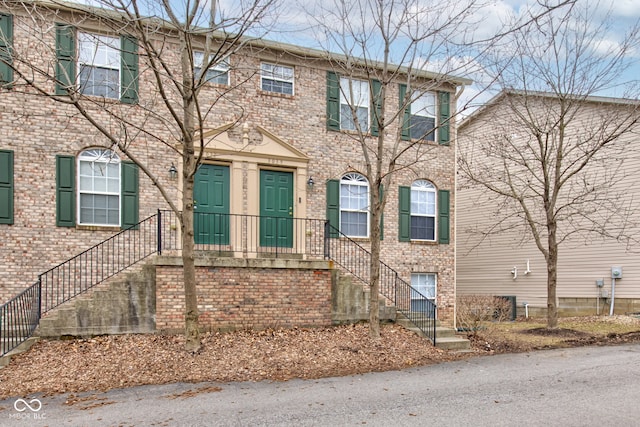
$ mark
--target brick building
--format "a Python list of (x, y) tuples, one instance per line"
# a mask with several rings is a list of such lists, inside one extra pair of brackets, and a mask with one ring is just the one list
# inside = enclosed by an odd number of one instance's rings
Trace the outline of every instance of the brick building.
[[(125, 26), (115, 31), (111, 21), (86, 15), (86, 6), (23, 2), (0, 12), (0, 176), (0, 297), (4, 302), (36, 281), (41, 273), (168, 206), (149, 176), (120, 151), (70, 103), (58, 102), (66, 96), (64, 86), (74, 87), (82, 104), (109, 132), (129, 131), (113, 117), (122, 116), (139, 131), (134, 135), (127, 134), (129, 150), (177, 203), (182, 187), (177, 131), (169, 125), (157, 81), (147, 56), (139, 47), (140, 40)], [(268, 216), (269, 209), (282, 206), (290, 218), (327, 220), (366, 249), (370, 245), (369, 182), (357, 169), (363, 163), (360, 145), (352, 137), (353, 121), (346, 112), (345, 81), (335, 59), (323, 52), (260, 39), (246, 44), (211, 68), (198, 98), (215, 106), (200, 105), (207, 117), (200, 135), (204, 142), (202, 164), (196, 177), (195, 201), (198, 214), (238, 215), (247, 218)], [(439, 318), (453, 323), (455, 295), (455, 91), (467, 80), (423, 72), (416, 76), (417, 81), (428, 82), (433, 90), (414, 100), (402, 120), (421, 126), (420, 143), (429, 153), (393, 176), (391, 187), (384, 189), (387, 200), (384, 216), (381, 260), (437, 303)], [(358, 109), (364, 123), (374, 134), (376, 110), (372, 101), (378, 82), (365, 75), (351, 82), (361, 88)], [(167, 31), (153, 40), (165, 61), (179, 69), (178, 40)], [(198, 250), (222, 238), (227, 246), (233, 245), (232, 231), (208, 230), (195, 236)], [(388, 86), (387, 99), (398, 100), (406, 93), (406, 78)], [(259, 238), (247, 231), (246, 219), (241, 239), (245, 251), (230, 250), (235, 257), (246, 257), (246, 248)], [(418, 126), (404, 129), (406, 143), (415, 142)], [(24, 81), (33, 78), (46, 93), (39, 93)], [(386, 128), (392, 143), (399, 124)], [(163, 95), (178, 104), (181, 100), (175, 92)], [(299, 232), (291, 231), (288, 237), (294, 246)], [(195, 49), (194, 67), (203, 64)], [(27, 64), (35, 65), (43, 72), (35, 73)], [(207, 306), (201, 306), (203, 319), (207, 318)]]

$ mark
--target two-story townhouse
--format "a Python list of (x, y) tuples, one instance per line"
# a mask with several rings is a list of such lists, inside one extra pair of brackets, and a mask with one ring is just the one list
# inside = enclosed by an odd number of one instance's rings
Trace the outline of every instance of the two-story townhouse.
[[(466, 162), (493, 166), (493, 178), (504, 176), (502, 165), (495, 167), (501, 147), (509, 147), (508, 162), (511, 172), (518, 171), (518, 163), (513, 160), (520, 146), (518, 160), (537, 173), (538, 180), (528, 171), (522, 170), (515, 188), (531, 200), (538, 200), (540, 208), (543, 183), (541, 148), (546, 148), (548, 165), (558, 165), (567, 182), (557, 197), (556, 205), (559, 247), (557, 269), (557, 292), (556, 305), (560, 316), (637, 313), (640, 308), (640, 282), (639, 259), (633, 243), (637, 234), (638, 166), (640, 159), (635, 148), (638, 136), (638, 101), (611, 97), (557, 95), (552, 93), (504, 90), (464, 120), (459, 127), (459, 149)], [(508, 296), (515, 300), (518, 315), (545, 316), (547, 311), (547, 263), (520, 215), (515, 215), (512, 207), (481, 186), (464, 186), (458, 190), (458, 233), (457, 286), (459, 295), (489, 295)], [(587, 150), (604, 141), (612, 142), (609, 147), (592, 154), (593, 159), (573, 177), (569, 176)], [(555, 151), (565, 154), (564, 160), (556, 161)], [(542, 244), (547, 245), (547, 235), (543, 225)], [(566, 146), (559, 149), (561, 140)], [(560, 129), (564, 134), (560, 140)]]
[[(85, 14), (82, 7), (36, 2), (30, 6), (0, 11), (1, 55), (0, 152), (0, 294), (5, 301), (38, 279), (37, 275), (167, 207), (155, 184), (72, 105), (54, 100), (49, 95), (64, 96), (62, 85), (77, 86), (86, 107), (98, 122), (112, 131), (122, 125), (113, 117), (120, 116), (144, 129), (130, 139), (129, 153), (146, 167), (177, 203), (182, 187), (180, 158), (176, 153), (177, 141), (176, 133), (169, 127), (149, 61), (131, 32), (117, 30)], [(260, 247), (296, 248), (312, 231), (277, 218), (325, 219), (347, 237), (331, 236), (336, 239), (351, 238), (366, 249), (370, 243), (369, 182), (356, 168), (362, 161), (360, 146), (348, 135), (354, 126), (342, 87), (348, 83), (324, 52), (266, 40), (251, 41), (210, 69), (200, 99), (215, 99), (214, 107), (200, 106), (209, 114), (200, 135), (206, 141), (194, 189), (196, 248), (242, 258), (259, 256)], [(382, 260), (437, 305), (439, 319), (453, 324), (455, 297), (455, 90), (469, 81), (425, 72), (415, 78), (435, 81), (435, 90), (419, 98), (404, 112), (407, 125), (403, 137), (430, 146), (429, 157), (394, 175), (392, 187), (384, 189), (387, 199), (383, 222)], [(359, 86), (358, 113), (372, 135), (375, 131), (373, 97), (377, 82), (351, 79)], [(156, 43), (178, 69), (178, 40), (165, 36)], [(46, 72), (32, 75), (47, 92), (42, 94), (24, 83), (33, 69), (15, 60), (18, 56)], [(201, 320), (216, 328), (211, 300), (201, 299)], [(407, 87), (400, 82), (390, 87), (389, 99), (401, 100)], [(196, 48), (193, 64), (197, 71), (205, 59)], [(263, 277), (246, 278), (259, 290)], [(38, 10), (37, 20), (26, 11)]]

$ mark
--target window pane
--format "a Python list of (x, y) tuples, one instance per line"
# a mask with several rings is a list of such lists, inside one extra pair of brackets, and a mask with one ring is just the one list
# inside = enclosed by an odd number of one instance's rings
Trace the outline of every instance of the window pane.
[(120, 213), (119, 208), (120, 186), (120, 160), (112, 151), (103, 149), (90, 149), (82, 152), (79, 156), (79, 194), (79, 224), (112, 225), (118, 225)]
[(359, 237), (367, 237), (367, 213), (353, 212), (341, 212), (341, 230), (345, 235)]
[(410, 119), (410, 137), (413, 139), (420, 139), (428, 141), (435, 141), (435, 118), (431, 117), (425, 117), (416, 115), (412, 115)]
[(293, 95), (294, 73), (293, 67), (263, 63), (261, 65), (261, 88), (265, 91)]
[(421, 216), (411, 216), (411, 239), (418, 240), (435, 240), (435, 218), (431, 217)]
[(436, 275), (431, 273), (413, 273), (411, 276), (411, 286), (416, 290), (412, 294), (412, 299), (422, 299), (423, 296), (430, 300), (435, 300), (436, 294)]
[(78, 38), (79, 60), (79, 77), (78, 81), (80, 92), (86, 95), (107, 97), (116, 99), (119, 97), (120, 83), (120, 68), (121, 56), (119, 42), (119, 38), (115, 37), (101, 36), (83, 33), (79, 33)]
[(350, 130), (354, 130), (356, 129), (354, 120), (353, 119), (350, 107), (346, 104), (341, 104), (340, 125), (341, 129)]

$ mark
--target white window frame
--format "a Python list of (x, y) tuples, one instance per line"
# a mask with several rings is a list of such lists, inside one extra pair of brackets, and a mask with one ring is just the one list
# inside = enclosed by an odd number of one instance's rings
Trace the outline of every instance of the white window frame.
[[(437, 296), (437, 273), (411, 273), (411, 287), (414, 289), (433, 303), (436, 304)], [(421, 300), (422, 298), (417, 294), (412, 292), (411, 300)]]
[[(281, 65), (265, 62), (260, 63), (261, 86), (261, 90), (272, 93), (277, 93), (292, 96), (295, 94), (295, 77), (294, 79), (295, 70), (293, 66)], [(282, 83), (291, 84), (291, 94), (283, 90), (276, 90), (266, 89), (265, 86), (266, 81), (272, 82), (277, 84)], [(286, 86), (280, 86), (280, 88), (284, 88)]]
[[(412, 183), (410, 193), (410, 239), (416, 241), (426, 241), (433, 242), (437, 241), (437, 191), (435, 186), (432, 182), (425, 180), (417, 180)], [(413, 217), (433, 218), (433, 239), (422, 239), (414, 237), (413, 230)], [(423, 201), (423, 196), (425, 200)]]
[[(370, 120), (371, 96), (369, 82), (365, 80), (351, 79), (347, 77), (340, 77), (340, 129), (347, 130), (355, 131), (356, 127), (352, 112), (352, 108), (356, 108), (356, 113), (362, 131), (367, 132), (370, 127)], [(357, 114), (363, 112), (366, 114)]]
[(411, 119), (414, 116), (433, 119), (434, 126), (432, 132), (426, 133), (414, 134), (413, 120), (410, 120), (411, 127), (409, 128), (410, 138), (413, 139), (435, 142), (437, 139), (437, 97), (435, 92), (423, 92), (415, 91), (413, 95), (410, 111)]
[[(78, 83), (79, 90), (85, 95), (94, 96), (101, 96), (111, 99), (120, 99), (121, 93), (121, 42), (119, 37), (109, 36), (82, 32), (78, 32), (78, 59), (77, 63)], [(90, 87), (86, 85), (87, 80), (82, 81), (82, 72), (86, 67), (92, 70), (103, 69), (109, 71), (117, 71), (117, 78), (114, 84), (116, 85), (115, 91), (109, 89), (109, 82), (102, 84), (94, 82)], [(106, 95), (95, 92), (94, 88), (106, 88)], [(109, 93), (114, 93), (114, 96), (109, 96)]]
[[(369, 184), (365, 177), (357, 173), (348, 173), (340, 179), (340, 228), (341, 232), (350, 237), (363, 238), (368, 238), (370, 233), (370, 217), (369, 202), (370, 193)], [(366, 232), (363, 234), (349, 234), (343, 225), (343, 213), (347, 214), (351, 213), (362, 214), (366, 215)], [(361, 194), (363, 187), (365, 190), (365, 195)], [(352, 206), (350, 202), (356, 202), (356, 206)], [(353, 193), (354, 197), (351, 196)]]
[[(229, 86), (229, 74), (230, 64), (228, 58), (225, 58), (212, 64), (206, 72), (205, 81), (208, 83), (224, 85)], [(193, 51), (194, 77), (199, 73), (202, 68), (204, 59), (204, 52), (198, 51)], [(223, 78), (224, 76), (224, 81), (219, 81)], [(209, 59), (212, 59), (211, 54)]]
[[(117, 154), (111, 150), (102, 148), (93, 148), (82, 151), (78, 156), (77, 161), (78, 178), (77, 215), (79, 225), (101, 226), (112, 227), (120, 227), (121, 223), (121, 212), (122, 206), (121, 189), (121, 161)], [(108, 222), (108, 208), (105, 217), (107, 221), (103, 223), (94, 221), (83, 221), (83, 202), (86, 196), (105, 196), (107, 203), (109, 199), (113, 200), (113, 196), (117, 197), (117, 222)], [(91, 168), (92, 174), (86, 174), (87, 167)], [(96, 188), (96, 184), (101, 185), (103, 180), (104, 188)], [(95, 204), (90, 208), (95, 212)], [(108, 184), (112, 184), (110, 189)], [(113, 168), (114, 163), (117, 167)]]

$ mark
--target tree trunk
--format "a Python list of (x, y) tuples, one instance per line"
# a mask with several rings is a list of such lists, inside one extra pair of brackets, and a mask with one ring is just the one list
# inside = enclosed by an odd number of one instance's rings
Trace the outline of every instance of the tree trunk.
[(550, 223), (548, 227), (549, 234), (548, 238), (547, 279), (547, 328), (552, 329), (557, 328), (558, 322), (558, 311), (556, 301), (557, 275), (558, 251), (558, 245), (556, 239), (557, 225), (554, 223)]
[[(194, 232), (193, 209), (193, 199), (194, 179), (192, 175), (191, 177), (185, 177), (183, 189), (182, 235), (182, 251), (185, 304), (185, 350), (191, 352), (195, 352), (199, 350), (201, 345), (199, 333), (197, 297), (196, 284), (194, 254)], [(184, 158), (185, 169), (188, 162), (187, 155)]]
[(191, 62), (189, 56), (189, 49), (184, 39), (182, 39), (181, 54), (181, 65), (183, 76), (183, 118), (184, 128), (182, 137), (183, 141), (183, 200), (182, 223), (182, 238), (183, 246), (182, 250), (185, 303), (185, 350), (192, 352), (198, 351), (201, 346), (198, 321), (199, 316), (197, 302), (194, 254), (194, 221), (193, 217), (194, 209), (194, 177), (198, 166), (194, 148), (195, 130), (195, 108)]
[[(371, 244), (370, 286), (369, 305), (369, 334), (371, 339), (378, 340), (380, 337), (379, 300), (380, 288), (380, 226), (379, 215), (373, 210), (371, 220), (371, 230), (370, 234)], [(375, 201), (372, 199), (372, 205), (375, 205)]]

